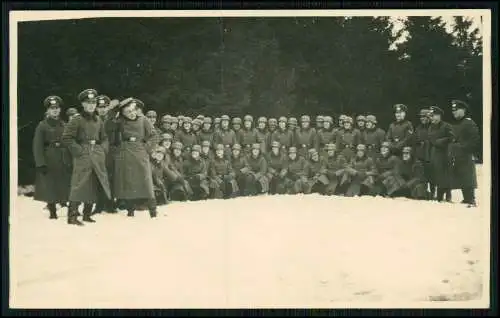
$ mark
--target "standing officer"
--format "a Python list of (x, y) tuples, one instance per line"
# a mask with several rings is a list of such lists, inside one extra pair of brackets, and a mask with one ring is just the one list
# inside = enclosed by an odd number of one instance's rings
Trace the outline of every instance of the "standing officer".
[(392, 107), (394, 108), (396, 121), (390, 124), (386, 137), (386, 141), (389, 141), (391, 144), (391, 151), (396, 155), (400, 155), (402, 151), (403, 147), (410, 145), (412, 136), (414, 132), (414, 128), (411, 122), (406, 119), (407, 106), (403, 104), (397, 104)]
[(253, 117), (250, 115), (245, 115), (244, 118), (243, 127), (244, 128), (240, 130), (237, 140), (238, 138), (238, 142), (243, 148), (244, 153), (245, 151), (245, 155), (249, 155), (251, 151), (251, 145), (257, 142), (257, 133), (255, 129), (253, 127)]
[(430, 161), (430, 147), (428, 135), (430, 122), (431, 113), (428, 108), (420, 109), (420, 124), (415, 128), (415, 132), (413, 138), (413, 152), (412, 156), (421, 163), (424, 169), (424, 173), (426, 181), (429, 185), (430, 194), (431, 198), (435, 197), (436, 188), (432, 182), (431, 173), (432, 171)]
[(465, 102), (458, 100), (452, 100), (452, 112), (456, 121), (453, 124), (454, 139), (450, 145), (450, 152), (452, 176), (452, 188), (457, 189), (461, 189), (464, 200), (461, 202), (467, 204), (468, 207), (475, 207), (476, 203), (474, 189), (477, 188), (477, 179), (473, 156), (474, 153), (480, 143), (480, 139), (479, 130), (475, 122), (465, 114), (469, 111), (469, 107)]
[(60, 118), (62, 99), (58, 96), (48, 96), (43, 103), (47, 112), (47, 117), (39, 123), (36, 128), (33, 140), (33, 151), (36, 168), (35, 187), (34, 200), (46, 202), (50, 215), (50, 219), (57, 219), (56, 208), (56, 202), (65, 203), (68, 201), (71, 175), (71, 163), (68, 151), (62, 144), (62, 136), (65, 124)]
[(301, 128), (296, 132), (295, 137), (295, 141), (299, 156), (306, 158), (309, 149), (315, 147), (316, 137), (316, 130), (310, 126), (310, 117), (307, 115), (303, 115), (301, 118)]
[(83, 107), (83, 111), (81, 115), (71, 120), (65, 127), (62, 139), (64, 144), (68, 147), (73, 159), (73, 172), (71, 180), (71, 188), (69, 197), (68, 218), (68, 224), (83, 225), (77, 218), (79, 214), (78, 208), (82, 201), (84, 203), (83, 216), (83, 221), (90, 222), (96, 222), (90, 217), (92, 210), (93, 204), (101, 200), (104, 195), (109, 199), (111, 198), (109, 182), (106, 166), (106, 154), (108, 151), (108, 138), (104, 128), (104, 124), (95, 113), (97, 102), (97, 91), (94, 89), (86, 89), (79, 94), (78, 98)]

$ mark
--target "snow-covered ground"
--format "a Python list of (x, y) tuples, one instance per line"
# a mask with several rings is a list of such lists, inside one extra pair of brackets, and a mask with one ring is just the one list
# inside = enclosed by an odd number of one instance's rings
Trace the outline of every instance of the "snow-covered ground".
[[(96, 216), (97, 223), (79, 227), (66, 225), (66, 209), (58, 210), (59, 220), (49, 220), (44, 205), (28, 197), (18, 196), (10, 218), (11, 292), (11, 307), (34, 308), (156, 308), (341, 307), (348, 306), (363, 307), (450, 306), (477, 307), (488, 306), (489, 252), (489, 201), (478, 195), (479, 207), (470, 209), (460, 204), (415, 201), (403, 199), (329, 197), (316, 195), (270, 196), (172, 204), (161, 208), (158, 219), (150, 219), (146, 211), (138, 211), (136, 218), (127, 218), (124, 211), (116, 215), (104, 214)], [(460, 191), (453, 191), (454, 203), (463, 200)]]

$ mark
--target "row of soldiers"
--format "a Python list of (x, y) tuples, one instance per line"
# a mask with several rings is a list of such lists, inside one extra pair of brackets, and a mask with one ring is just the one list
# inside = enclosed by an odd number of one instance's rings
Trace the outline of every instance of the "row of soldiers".
[[(112, 100), (93, 89), (86, 89), (78, 95), (84, 109), (81, 115), (75, 112), (67, 124), (59, 119), (62, 100), (56, 96), (49, 96), (44, 103), (47, 107), (47, 118), (38, 125), (34, 143), (35, 160), (38, 169), (35, 199), (46, 201), (52, 218), (56, 218), (55, 203), (69, 200), (68, 223), (81, 225), (77, 218), (80, 202), (84, 202), (83, 221), (94, 222), (90, 215), (104, 211), (116, 212), (117, 204), (128, 210), (128, 215), (133, 216), (138, 205), (146, 205), (152, 217), (156, 216), (156, 206), (172, 200), (193, 200), (255, 195), (263, 193), (279, 194), (309, 193), (314, 192), (329, 195), (363, 195), (402, 196), (418, 199), (432, 199), (451, 201), (451, 188), (462, 188), (465, 204), (475, 206), (474, 190), (477, 186), (472, 154), (479, 139), (477, 127), (471, 119), (465, 116), (468, 106), (463, 101), (453, 100), (451, 107), (457, 122), (452, 125), (442, 121), (443, 110), (435, 106), (420, 111), (420, 124), (415, 128), (406, 118), (407, 106), (400, 104), (394, 105), (395, 119), (386, 132), (377, 126), (375, 115), (357, 116), (355, 125), (352, 117), (340, 115), (337, 128), (331, 116), (318, 116), (313, 128), (307, 115), (300, 117), (300, 126), (295, 118), (267, 119), (261, 116), (255, 123), (251, 115), (232, 119), (225, 115), (215, 119), (199, 115), (195, 118), (165, 115), (157, 127), (157, 114), (153, 111), (144, 111), (144, 103), (136, 98), (129, 98), (123, 101)], [(54, 172), (61, 194), (49, 198), (36, 192), (57, 192), (42, 185), (50, 183), (50, 171)], [(56, 153), (60, 154), (56, 169), (49, 167), (47, 158)], [(71, 177), (66, 179), (68, 191), (63, 192), (63, 166)]]

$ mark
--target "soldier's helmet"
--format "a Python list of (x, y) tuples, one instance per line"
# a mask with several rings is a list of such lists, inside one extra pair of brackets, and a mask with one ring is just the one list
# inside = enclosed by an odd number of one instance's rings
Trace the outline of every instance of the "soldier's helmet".
[(286, 125), (287, 121), (287, 118), (283, 116), (279, 117), (279, 122), (284, 122)]
[(178, 115), (177, 117), (178, 121), (183, 121), (185, 117), (182, 115)]
[(324, 116), (320, 115), (319, 114), (316, 118), (316, 122), (324, 122)]
[(163, 133), (161, 136), (162, 140), (172, 140), (173, 138), (172, 134), (168, 133)]
[(297, 153), (297, 148), (293, 146), (289, 148), (288, 151), (290, 153)]
[(358, 144), (356, 148), (358, 151), (366, 151), (366, 146), (363, 144)]
[[(222, 150), (224, 150), (224, 145), (222, 144), (217, 144), (215, 147), (216, 152), (217, 151)], [(234, 150), (234, 145), (233, 148)]]
[(163, 115), (161, 119), (161, 122), (166, 123), (171, 123), (171, 116), (169, 115)]
[(227, 115), (222, 115), (221, 117), (221, 121), (230, 121), (230, 117)]
[(366, 121), (366, 117), (363, 115), (358, 115), (356, 118), (357, 121)]
[(252, 145), (252, 149), (255, 149), (260, 150), (261, 149), (261, 145), (258, 143), (253, 143)]
[(218, 117), (214, 119), (214, 124), (220, 124), (221, 120), (221, 118), (218, 118)]
[(345, 116), (343, 120), (344, 123), (351, 123), (352, 125), (353, 121), (353, 118), (349, 116)]
[(201, 146), (199, 145), (193, 145), (191, 151), (192, 152), (201, 152)]
[(403, 104), (396, 104), (393, 106), (394, 112), (398, 113), (396, 112), (406, 112), (407, 110), (407, 106)]
[(278, 122), (276, 118), (270, 118), (268, 122), (269, 124), (273, 124), (276, 125)]
[(253, 122), (253, 117), (250, 115), (245, 115), (244, 117), (244, 121), (248, 121)]
[(328, 123), (333, 124), (333, 118), (330, 116), (324, 116), (323, 118), (324, 122), (330, 122)]
[[(61, 98), (59, 96), (54, 95), (46, 97), (43, 103), (46, 108), (48, 108), (52, 106), (61, 106), (63, 102)], [(76, 108), (75, 111), (76, 113)]]
[(205, 140), (204, 142), (203, 140), (201, 146), (204, 147), (210, 147), (210, 141)]
[(452, 111), (454, 111), (458, 109), (464, 109), (468, 111), (469, 110), (469, 106), (466, 102), (459, 100), (455, 99), (451, 101), (451, 105)]
[(233, 150), (241, 150), (241, 145), (239, 144), (234, 144), (232, 147)]
[(312, 156), (315, 154), (317, 154), (317, 152), (315, 148), (312, 148), (308, 150), (309, 155)]
[(156, 146), (155, 148), (155, 152), (160, 152), (158, 153), (166, 154), (166, 150), (167, 151), (165, 147), (161, 146)]
[(110, 104), (111, 100), (108, 96), (104, 95), (99, 95), (97, 98), (97, 103), (98, 107), (105, 107)]
[(145, 115), (147, 116), (145, 117), (149, 117), (156, 118), (157, 116), (157, 115), (156, 111), (152, 110), (148, 110), (150, 111), (147, 111)]
[(336, 149), (336, 144), (332, 143), (328, 143), (327, 145), (326, 143), (326, 150), (329, 151), (335, 151)]
[(265, 117), (259, 117), (258, 119), (258, 123), (267, 123), (267, 118)]
[(271, 146), (273, 148), (279, 148), (280, 146), (280, 142), (276, 141), (272, 141)]
[(172, 146), (173, 150), (174, 149), (182, 150), (183, 146), (183, 144), (182, 143), (177, 141), (178, 142), (174, 142)]
[(183, 122), (186, 123), (192, 123), (193, 121), (191, 117), (184, 117)]
[(411, 155), (412, 149), (412, 148), (408, 146), (405, 146), (404, 148), (403, 146), (402, 153), (410, 153)]
[(232, 121), (233, 125), (236, 124), (241, 124), (242, 122), (241, 118), (237, 117), (233, 118)]
[(295, 117), (291, 117), (288, 119), (288, 123), (293, 125), (297, 125), (298, 122), (296, 118)]
[(206, 124), (212, 124), (212, 119), (210, 117), (206, 117), (203, 119), (203, 123)]
[(340, 120), (344, 121), (345, 120), (347, 116), (345, 114), (341, 114), (339, 117)]
[(308, 115), (305, 115), (301, 116), (301, 122), (310, 122), (310, 117)]
[(366, 122), (370, 122), (374, 124), (378, 123), (377, 122), (376, 116), (372, 115), (367, 115), (366, 118)]
[(97, 99), (98, 93), (95, 89), (86, 89), (84, 90), (78, 94), (78, 99), (80, 102), (89, 101), (94, 101)]
[(382, 141), (381, 148), (390, 148), (391, 144), (389, 141), (384, 141), (383, 143)]
[(197, 118), (193, 120), (192, 123), (194, 125), (200, 126), (202, 125), (202, 121), (199, 119)]
[(170, 118), (170, 122), (173, 123), (177, 123), (178, 125), (179, 121), (178, 117), (173, 116)]
[(78, 112), (76, 108), (70, 107), (72, 108), (68, 108), (66, 112), (66, 114), (69, 118), (70, 117), (74, 115), (78, 114)]
[(205, 117), (202, 115), (197, 115), (196, 119), (200, 119), (198, 120), (203, 121)]

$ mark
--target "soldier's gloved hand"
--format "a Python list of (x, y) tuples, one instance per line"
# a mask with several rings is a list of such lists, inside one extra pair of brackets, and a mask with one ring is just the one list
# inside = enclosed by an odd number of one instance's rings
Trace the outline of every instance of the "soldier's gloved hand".
[(45, 165), (37, 167), (37, 171), (44, 175), (46, 175), (48, 172), (48, 167)]

